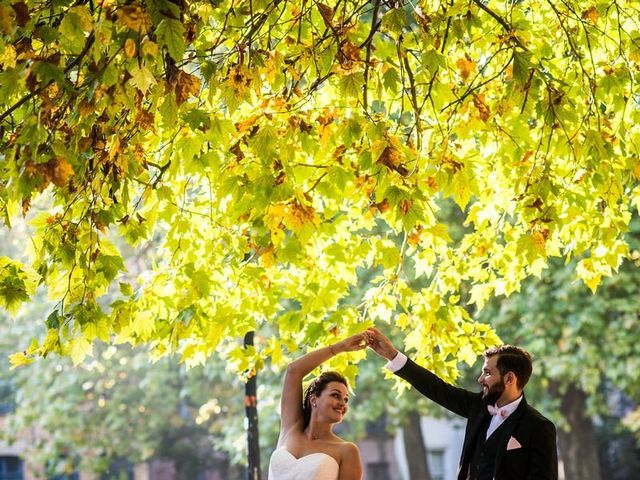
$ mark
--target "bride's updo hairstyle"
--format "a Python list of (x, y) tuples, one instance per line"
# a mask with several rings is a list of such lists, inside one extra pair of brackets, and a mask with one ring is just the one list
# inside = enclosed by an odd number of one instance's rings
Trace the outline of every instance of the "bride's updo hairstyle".
[(310, 382), (304, 393), (303, 402), (303, 408), (304, 428), (306, 428), (309, 424), (311, 416), (311, 398), (314, 396), (318, 397), (330, 382), (340, 382), (348, 388), (348, 383), (345, 377), (337, 372), (333, 371), (328, 371), (323, 373)]

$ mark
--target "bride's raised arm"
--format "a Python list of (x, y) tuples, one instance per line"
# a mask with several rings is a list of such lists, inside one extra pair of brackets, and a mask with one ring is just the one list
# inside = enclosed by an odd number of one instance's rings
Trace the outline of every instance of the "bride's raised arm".
[(280, 436), (281, 440), (292, 428), (298, 428), (301, 432), (304, 428), (302, 380), (305, 376), (330, 358), (340, 353), (364, 349), (367, 345), (363, 334), (356, 334), (334, 344), (309, 352), (288, 365), (285, 375), (281, 398), (281, 423)]

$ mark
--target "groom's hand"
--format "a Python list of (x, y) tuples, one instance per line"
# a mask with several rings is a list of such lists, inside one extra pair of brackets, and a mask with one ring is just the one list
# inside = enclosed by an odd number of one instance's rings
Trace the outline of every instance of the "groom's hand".
[(390, 361), (398, 354), (398, 352), (387, 337), (381, 333), (378, 329), (371, 327), (364, 332), (365, 338), (369, 347), (373, 350), (380, 356)]

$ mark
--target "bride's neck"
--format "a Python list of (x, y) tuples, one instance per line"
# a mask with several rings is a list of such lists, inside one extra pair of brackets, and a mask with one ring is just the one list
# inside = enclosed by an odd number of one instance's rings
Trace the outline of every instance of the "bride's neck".
[(312, 420), (305, 430), (304, 433), (308, 440), (323, 440), (329, 438), (333, 435), (333, 425), (328, 423), (314, 421)]

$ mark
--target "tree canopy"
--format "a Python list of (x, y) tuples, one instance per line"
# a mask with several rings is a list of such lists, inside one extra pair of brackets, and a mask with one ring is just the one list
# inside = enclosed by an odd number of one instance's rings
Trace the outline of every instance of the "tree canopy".
[[(0, 212), (8, 229), (18, 214), (29, 215), (36, 232), (29, 238), (30, 260), (0, 256), (0, 303), (12, 312), (31, 299), (38, 284), (45, 285), (56, 306), (45, 320), (48, 333), (11, 359), (15, 366), (55, 351), (82, 362), (96, 339), (150, 344), (155, 356), (177, 351), (188, 364), (202, 363), (217, 350), (242, 372), (267, 355), (278, 364), (284, 352), (358, 330), (371, 321), (391, 322), (407, 332), (406, 347), (414, 350), (432, 367), (449, 377), (460, 360), (472, 363), (477, 352), (498, 339), (488, 326), (471, 321), (466, 307), (481, 308), (490, 296), (513, 293), (529, 275), (540, 275), (549, 257), (576, 258), (576, 274), (593, 289), (617, 268), (629, 251), (623, 235), (638, 207), (640, 167), (640, 8), (632, 1), (513, 0), (508, 2), (458, 1), (197, 1), (163, 0), (151, 2), (1, 0), (0, 15)], [(124, 239), (137, 250), (154, 244), (146, 274), (130, 279), (117, 240)], [(439, 211), (444, 202), (454, 201), (464, 223), (464, 235), (454, 243)], [(268, 323), (278, 333), (254, 349), (243, 350), (237, 338)], [(365, 272), (374, 272), (369, 287), (356, 299), (356, 286)]]

